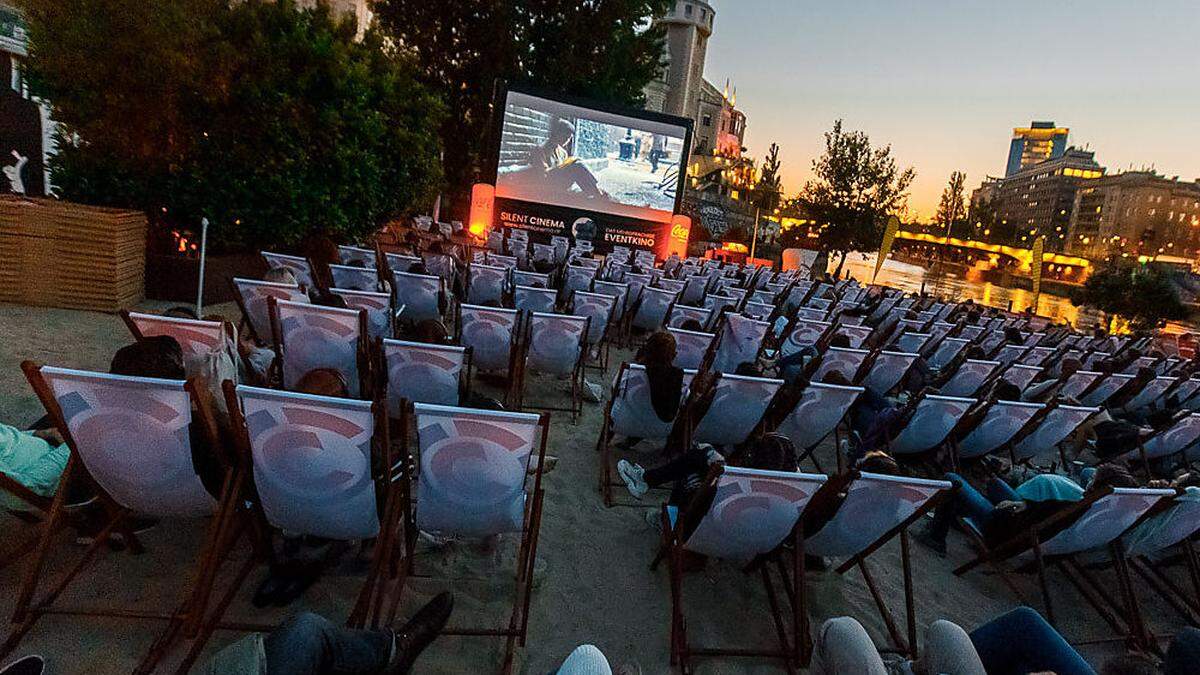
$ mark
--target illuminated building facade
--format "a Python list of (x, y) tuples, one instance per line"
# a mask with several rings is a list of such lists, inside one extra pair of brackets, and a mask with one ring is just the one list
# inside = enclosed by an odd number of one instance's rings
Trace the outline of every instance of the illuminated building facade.
[(979, 231), (973, 236), (987, 242), (1025, 248), (1031, 247), (1038, 236), (1045, 236), (1046, 251), (1061, 252), (1066, 249), (1069, 228), (1077, 190), (1104, 176), (1105, 169), (1095, 161), (1093, 152), (1069, 148), (1059, 157), (1026, 167), (1013, 175), (985, 182), (972, 198), (972, 221), (978, 221), (985, 192), (991, 197), (986, 206), (989, 212), (986, 223), (974, 222)]
[(1036, 164), (1063, 156), (1066, 151), (1069, 129), (1057, 127), (1053, 121), (1033, 121), (1029, 127), (1014, 128), (1006, 168), (1005, 176), (1010, 177), (1027, 168)]
[(1186, 259), (1196, 259), (1200, 238), (1200, 181), (1186, 182), (1161, 176), (1151, 171), (1133, 171), (1101, 178), (1078, 190), (1070, 218), (1067, 250), (1071, 254), (1098, 260), (1120, 255)]

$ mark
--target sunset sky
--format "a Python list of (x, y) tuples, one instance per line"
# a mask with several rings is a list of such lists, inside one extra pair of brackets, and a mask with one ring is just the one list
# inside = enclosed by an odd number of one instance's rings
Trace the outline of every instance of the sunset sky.
[(822, 151), (822, 133), (839, 117), (851, 129), (867, 131), (874, 143), (891, 144), (898, 161), (918, 172), (910, 200), (910, 216), (931, 218), (951, 170), (965, 170), (971, 189), (986, 175), (1002, 175), (1013, 126), (1026, 126), (1032, 120), (1052, 120), (1071, 129), (1070, 144), (1096, 150), (1096, 159), (1112, 173), (1153, 164), (1161, 174), (1192, 180), (1200, 176), (1200, 4), (1193, 0), (994, 1), (954, 0), (711, 0), (717, 12), (715, 31), (709, 45), (705, 77), (721, 88), (728, 77), (737, 89), (737, 104), (748, 116), (747, 147), (759, 161), (772, 141), (780, 143), (786, 191), (796, 192), (810, 175), (811, 160)]

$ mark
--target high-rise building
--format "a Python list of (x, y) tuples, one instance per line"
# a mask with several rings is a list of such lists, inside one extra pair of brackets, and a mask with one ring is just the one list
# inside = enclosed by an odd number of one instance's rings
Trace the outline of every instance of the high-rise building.
[(1200, 246), (1200, 181), (1186, 182), (1161, 176), (1151, 171), (1131, 171), (1101, 178), (1078, 190), (1072, 210), (1066, 250), (1071, 254), (1096, 260), (1123, 254), (1194, 259)]
[(981, 212), (987, 212), (986, 223), (976, 223), (979, 237), (985, 241), (1025, 248), (1030, 248), (1038, 236), (1045, 236), (1046, 251), (1062, 252), (1066, 247), (1070, 220), (1077, 190), (1086, 184), (1102, 177), (1106, 170), (1095, 161), (1093, 152), (1069, 148), (1059, 157), (1031, 165), (1010, 176), (985, 182), (972, 197), (972, 221), (979, 221)]
[(1066, 150), (1069, 129), (1057, 127), (1053, 121), (1032, 121), (1029, 127), (1014, 128), (1007, 163), (1005, 177), (1012, 176), (1023, 169), (1044, 161), (1061, 157)]

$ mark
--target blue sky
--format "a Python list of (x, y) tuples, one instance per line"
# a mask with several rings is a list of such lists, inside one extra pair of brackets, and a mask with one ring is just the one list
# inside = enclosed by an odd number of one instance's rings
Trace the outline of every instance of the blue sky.
[(805, 0), (711, 0), (717, 11), (715, 31), (709, 45), (705, 77), (722, 88), (727, 78), (737, 87), (738, 105), (750, 117), (746, 143), (754, 157), (761, 158), (772, 141), (780, 143), (786, 189), (796, 191), (810, 175), (811, 159), (822, 151), (822, 133), (840, 116), (849, 128), (866, 131), (877, 144), (890, 143), (899, 161), (917, 170), (909, 211), (919, 217), (930, 218), (951, 170), (965, 170), (972, 188), (986, 175), (1002, 174), (1012, 127), (1048, 119), (1071, 129), (1070, 143), (1095, 150), (1097, 160), (1111, 172), (1153, 164), (1163, 174), (1191, 180), (1200, 177), (1200, 3), (1194, 0), (994, 1), (849, 0), (820, 2)]

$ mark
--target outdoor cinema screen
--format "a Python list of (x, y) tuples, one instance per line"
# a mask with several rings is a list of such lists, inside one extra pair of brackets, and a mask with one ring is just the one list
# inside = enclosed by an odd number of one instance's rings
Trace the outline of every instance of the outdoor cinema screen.
[(688, 132), (685, 126), (585, 108), (516, 91), (507, 92), (497, 168), (496, 197), (550, 205), (658, 223), (670, 222), (676, 203), (680, 167)]

